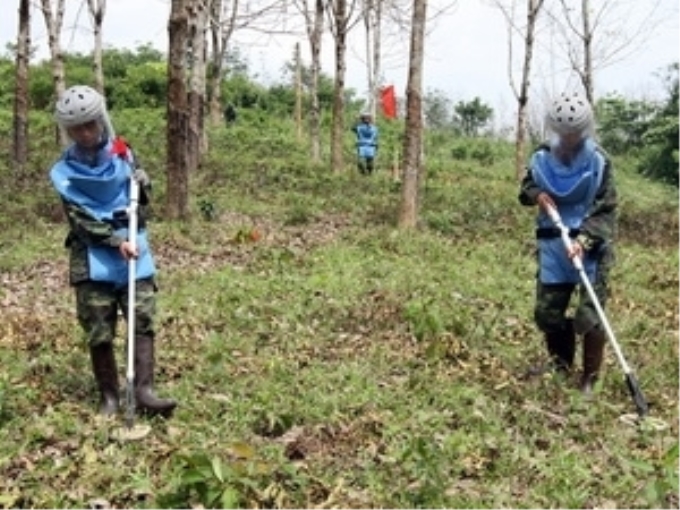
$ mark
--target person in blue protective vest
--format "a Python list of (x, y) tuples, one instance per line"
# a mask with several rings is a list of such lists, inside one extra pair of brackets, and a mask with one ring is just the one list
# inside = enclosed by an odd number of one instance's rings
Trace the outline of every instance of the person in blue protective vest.
[[(176, 401), (156, 397), (153, 388), (155, 357), (155, 331), (154, 320), (156, 304), (154, 276), (156, 271), (147, 235), (145, 212), (150, 196), (150, 183), (148, 175), (139, 165), (129, 146), (120, 139), (115, 139), (103, 96), (89, 86), (77, 85), (66, 90), (56, 104), (56, 120), (72, 142), (50, 170), (51, 182), (61, 198), (70, 229), (65, 244), (70, 253), (69, 262), (70, 283), (75, 289), (77, 318), (88, 342), (93, 371), (100, 394), (100, 414), (111, 416), (119, 411), (119, 382), (113, 343), (119, 309), (127, 318), (128, 259), (136, 258), (135, 351), (135, 392), (137, 408), (142, 413), (168, 416), (176, 406)], [(136, 179), (140, 186), (139, 228), (135, 248), (127, 237), (128, 220), (127, 211), (130, 201), (130, 179)]]
[[(538, 246), (538, 268), (534, 317), (538, 327), (544, 334), (549, 360), (543, 367), (532, 369), (529, 374), (543, 373), (546, 368), (562, 373), (570, 373), (574, 361), (577, 335), (583, 335), (582, 370), (579, 387), (586, 395), (591, 393), (598, 378), (603, 358), (606, 335), (594, 304), (580, 281), (580, 277), (572, 262), (573, 256), (581, 257), (587, 275), (603, 308), (608, 296), (608, 275), (614, 257), (613, 242), (616, 225), (617, 194), (611, 161), (594, 140), (594, 117), (589, 101), (577, 94), (561, 94), (550, 106), (545, 122), (551, 134), (548, 142), (540, 146), (532, 155), (519, 192), (519, 202), (526, 206), (537, 206), (536, 235)], [(565, 226), (569, 228), (573, 243), (568, 251), (559, 232), (547, 214), (549, 208), (557, 209)], [(578, 288), (578, 296), (573, 317), (568, 317), (567, 312), (572, 296)]]
[(373, 173), (375, 166), (374, 161), (377, 154), (379, 133), (377, 126), (372, 121), (372, 116), (367, 113), (362, 113), (359, 121), (352, 129), (356, 136), (357, 159), (357, 163), (360, 173), (367, 175)]

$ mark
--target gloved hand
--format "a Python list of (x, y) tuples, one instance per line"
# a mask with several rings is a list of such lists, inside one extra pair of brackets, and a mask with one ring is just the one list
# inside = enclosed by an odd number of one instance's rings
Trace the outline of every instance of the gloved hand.
[(141, 168), (136, 168), (133, 174), (133, 178), (143, 187), (148, 187), (151, 181), (146, 171)]

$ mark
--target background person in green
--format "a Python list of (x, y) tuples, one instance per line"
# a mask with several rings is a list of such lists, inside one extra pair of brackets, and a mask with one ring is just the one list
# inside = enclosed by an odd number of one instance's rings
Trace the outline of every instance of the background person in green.
[(144, 207), (139, 209), (139, 230), (134, 248), (127, 237), (128, 218), (127, 211), (130, 201), (130, 178), (136, 179), (140, 185), (140, 206), (148, 205), (150, 188), (149, 176), (136, 164), (132, 150), (121, 140), (111, 140), (113, 132), (104, 99), (96, 90), (86, 86), (73, 86), (65, 92), (56, 104), (56, 120), (73, 142), (50, 170), (51, 180), (62, 200), (70, 228), (65, 244), (70, 251), (70, 282), (75, 288), (77, 317), (89, 344), (93, 370), (101, 396), (100, 413), (113, 416), (119, 409), (119, 382), (113, 345), (119, 308), (127, 318), (128, 259), (137, 258), (136, 268), (134, 380), (137, 408), (143, 413), (169, 415), (176, 406), (175, 401), (157, 398), (153, 390), (153, 376), (155, 360), (155, 339), (154, 320), (156, 305), (155, 267), (147, 237)]
[[(538, 268), (534, 317), (536, 323), (545, 336), (545, 341), (550, 360), (549, 367), (561, 372), (570, 372), (574, 360), (577, 334), (583, 335), (583, 370), (580, 381), (581, 390), (589, 394), (598, 378), (603, 357), (606, 335), (596, 310), (571, 260), (575, 256), (580, 257), (600, 303), (604, 308), (608, 290), (608, 275), (613, 256), (613, 238), (616, 222), (617, 195), (611, 162), (593, 139), (594, 121), (591, 107), (587, 101), (577, 94), (563, 94), (553, 102), (548, 111), (546, 123), (551, 135), (548, 142), (540, 146), (531, 157), (526, 175), (521, 184), (519, 202), (526, 206), (539, 206), (536, 222), (536, 236), (538, 244)], [(547, 214), (549, 208), (557, 209), (572, 238), (571, 250), (567, 250), (557, 229)], [(578, 302), (573, 318), (566, 315), (572, 296), (576, 290)]]

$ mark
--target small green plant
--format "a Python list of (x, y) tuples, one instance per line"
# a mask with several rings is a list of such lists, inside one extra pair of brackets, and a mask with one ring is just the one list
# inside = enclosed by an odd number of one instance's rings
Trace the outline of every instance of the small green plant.
[(440, 448), (435, 440), (421, 436), (417, 436), (410, 440), (402, 452), (399, 460), (408, 472), (412, 480), (410, 489), (406, 495), (409, 508), (428, 508), (445, 507), (445, 494), (448, 482), (450, 478), (443, 465), (439, 462)]
[(476, 140), (472, 148), (470, 155), (471, 159), (475, 160), (483, 165), (492, 165), (495, 161), (495, 154), (493, 146), (491, 142), (487, 140)]
[(199, 209), (201, 213), (202, 218), (207, 221), (214, 221), (216, 218), (216, 208), (215, 204), (211, 201), (207, 199), (200, 199), (198, 203)]
[(227, 460), (220, 456), (203, 452), (180, 455), (174, 467), (178, 474), (172, 486), (157, 498), (157, 503), (160, 508), (267, 508), (299, 507), (292, 492), (299, 489), (307, 484), (306, 477), (288, 466), (281, 466), (261, 460), (251, 445), (244, 443), (235, 443), (230, 445)]
[(469, 151), (467, 145), (463, 143), (460, 143), (451, 148), (451, 157), (456, 160), (467, 160), (469, 156)]
[(424, 300), (414, 300), (406, 305), (405, 312), (405, 318), (409, 324), (413, 334), (418, 341), (432, 340), (438, 336), (444, 331), (444, 327), (439, 310), (435, 302)]
[(252, 481), (242, 474), (237, 467), (232, 464), (224, 462), (221, 458), (203, 453), (184, 455), (179, 460), (179, 479), (173, 490), (159, 497), (158, 502), (161, 507), (180, 508), (191, 508), (198, 504), (205, 508), (238, 508), (243, 506), (247, 490), (243, 491), (252, 485)]
[[(677, 442), (665, 451), (661, 459), (662, 465), (658, 468), (659, 472), (657, 477), (645, 487), (645, 496), (652, 506), (657, 502), (664, 501), (668, 508), (677, 508), (679, 503), (678, 494), (678, 472), (679, 446)], [(654, 466), (650, 462), (649, 469), (653, 470)]]
[(313, 221), (314, 215), (310, 209), (309, 205), (304, 203), (296, 203), (289, 209), (286, 220), (285, 219), (285, 224), (292, 226), (299, 225), (304, 225), (309, 223)]

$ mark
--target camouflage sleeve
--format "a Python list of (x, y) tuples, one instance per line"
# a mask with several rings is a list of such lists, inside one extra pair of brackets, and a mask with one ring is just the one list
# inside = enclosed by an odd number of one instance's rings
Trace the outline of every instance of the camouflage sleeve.
[(518, 197), (520, 203), (525, 206), (533, 206), (537, 204), (537, 198), (541, 190), (534, 180), (529, 168), (527, 168), (526, 173), (520, 185), (520, 189)]
[(82, 208), (71, 202), (63, 200), (64, 209), (67, 216), (71, 231), (68, 237), (75, 236), (87, 246), (107, 246), (116, 247), (120, 246), (124, 239), (114, 234), (113, 226), (109, 224), (98, 220), (94, 218)]
[(611, 241), (615, 234), (616, 222), (617, 192), (611, 162), (605, 155), (605, 164), (602, 182), (594, 200), (589, 209), (581, 226), (581, 232), (577, 239), (587, 251), (604, 243)]

